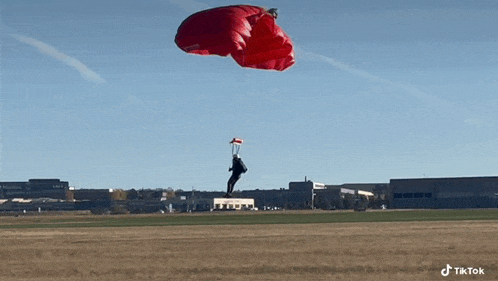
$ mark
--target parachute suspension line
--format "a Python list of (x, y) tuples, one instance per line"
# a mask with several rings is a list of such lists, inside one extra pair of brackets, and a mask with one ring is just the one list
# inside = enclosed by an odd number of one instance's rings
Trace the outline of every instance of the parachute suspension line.
[(240, 145), (232, 144), (232, 155), (237, 154), (238, 154), (240, 149)]
[(240, 147), (243, 142), (243, 140), (239, 138), (233, 138), (230, 142), (230, 143), (232, 147), (232, 155), (237, 154), (239, 153)]

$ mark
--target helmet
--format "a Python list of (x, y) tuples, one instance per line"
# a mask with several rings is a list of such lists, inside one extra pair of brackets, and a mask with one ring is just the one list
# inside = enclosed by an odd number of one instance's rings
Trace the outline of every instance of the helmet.
[(272, 8), (268, 10), (268, 13), (272, 15), (274, 18), (275, 19), (277, 19), (278, 15), (277, 8)]
[(233, 154), (233, 158), (240, 158), (238, 154)]

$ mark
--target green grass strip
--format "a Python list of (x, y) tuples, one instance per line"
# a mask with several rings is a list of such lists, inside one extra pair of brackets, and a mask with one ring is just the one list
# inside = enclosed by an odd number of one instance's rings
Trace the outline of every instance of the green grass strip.
[(199, 225), (240, 225), (263, 224), (292, 224), (370, 222), (397, 222), (420, 221), (443, 221), (466, 220), (498, 220), (498, 210), (494, 209), (488, 210), (433, 210), (399, 211), (353, 212), (288, 212), (224, 213), (184, 214), (179, 215), (175, 214), (145, 215), (96, 216), (92, 215), (69, 218), (53, 216), (43, 217), (30, 217), (4, 218), (0, 219), (0, 229), (29, 228), (69, 228), (92, 227), (129, 227), (152, 226)]

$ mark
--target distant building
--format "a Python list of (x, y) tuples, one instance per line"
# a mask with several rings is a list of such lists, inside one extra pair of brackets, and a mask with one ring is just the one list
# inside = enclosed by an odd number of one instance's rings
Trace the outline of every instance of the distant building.
[(344, 188), (354, 190), (359, 190), (372, 192), (379, 186), (387, 186), (387, 183), (344, 183), (346, 184), (336, 185), (326, 185), (324, 186), (328, 189), (337, 189)]
[(213, 209), (216, 210), (238, 210), (253, 209), (254, 207), (254, 199), (250, 198), (214, 198), (213, 201)]
[(289, 191), (294, 192), (307, 192), (307, 191), (311, 192), (312, 189), (325, 189), (325, 184), (321, 183), (317, 183), (309, 180), (305, 181), (295, 182), (289, 182)]
[(64, 200), (68, 197), (69, 186), (68, 182), (62, 181), (59, 179), (31, 179), (27, 182), (0, 182), (0, 198), (4, 199), (21, 198), (48, 198)]
[(391, 179), (389, 187), (390, 190), (389, 195), (392, 208), (446, 208), (450, 209), (457, 208), (494, 208), (498, 207), (498, 177), (464, 177), (460, 178), (433, 178), (411, 179)]
[(363, 184), (353, 184), (331, 185), (326, 185), (322, 188), (314, 189), (314, 198), (313, 207), (321, 209), (348, 209), (357, 207), (359, 205), (373, 207), (372, 203), (377, 196), (371, 191), (374, 191), (376, 186), (385, 185), (386, 184), (367, 183)]
[(75, 190), (74, 191), (74, 199), (80, 201), (111, 201), (112, 199), (112, 194), (113, 190), (111, 189), (77, 189)]

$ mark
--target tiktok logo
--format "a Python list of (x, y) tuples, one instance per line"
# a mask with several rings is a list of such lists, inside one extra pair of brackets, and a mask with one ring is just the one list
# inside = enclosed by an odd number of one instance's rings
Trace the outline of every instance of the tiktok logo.
[(452, 268), (448, 263), (445, 269), (444, 267), (441, 271), (442, 276), (446, 276), (445, 277), (449, 275)]
[[(484, 269), (479, 267), (480, 268), (468, 267), (454, 267), (455, 273), (457, 275), (484, 275)], [(445, 277), (450, 275), (448, 274), (450, 274), (453, 267), (448, 264), (447, 263), (446, 268), (441, 269), (441, 275)]]

